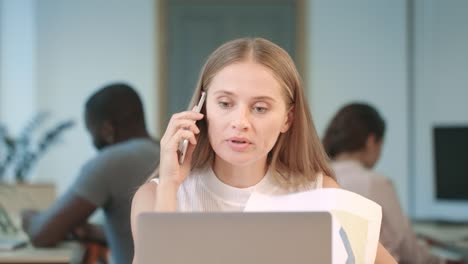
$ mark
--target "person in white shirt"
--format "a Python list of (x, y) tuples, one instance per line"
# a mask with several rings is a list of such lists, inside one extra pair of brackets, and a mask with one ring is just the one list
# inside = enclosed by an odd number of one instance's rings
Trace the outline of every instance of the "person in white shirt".
[[(135, 242), (137, 215), (144, 211), (243, 211), (249, 197), (254, 190), (271, 194), (282, 194), (324, 187), (338, 188), (325, 153), (315, 130), (300, 78), (294, 63), (286, 51), (268, 40), (257, 38), (242, 38), (225, 43), (212, 53), (202, 69), (189, 109), (193, 109), (205, 91), (207, 99), (200, 113), (189, 111), (174, 114), (171, 119), (161, 140), (160, 166), (151, 177), (152, 179), (141, 187), (134, 196), (132, 210), (132, 230)], [(178, 144), (186, 138), (190, 142), (184, 163), (180, 164), (178, 158)], [(378, 263), (394, 263), (393, 259), (383, 247), (379, 246), (376, 259)]]
[(426, 264), (442, 262), (441, 258), (431, 255), (427, 248), (419, 243), (408, 219), (401, 208), (396, 191), (391, 180), (377, 173), (372, 169), (380, 157), (385, 131), (385, 121), (373, 106), (363, 103), (351, 103), (341, 108), (332, 119), (327, 128), (323, 140), (323, 144), (327, 153), (332, 160), (332, 165), (339, 185), (343, 188), (356, 193), (376, 202), (382, 206), (382, 220), (380, 241), (399, 263), (422, 263)]

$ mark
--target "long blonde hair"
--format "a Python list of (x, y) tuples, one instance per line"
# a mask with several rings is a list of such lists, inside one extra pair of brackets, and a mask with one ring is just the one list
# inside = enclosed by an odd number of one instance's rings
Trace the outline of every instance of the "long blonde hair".
[[(324, 151), (315, 129), (309, 109), (308, 103), (305, 99), (304, 90), (298, 71), (288, 53), (274, 43), (262, 38), (242, 38), (227, 42), (214, 51), (208, 58), (203, 67), (188, 109), (192, 109), (197, 103), (203, 91), (207, 91), (214, 76), (225, 67), (234, 63), (250, 59), (270, 69), (283, 89), (283, 95), (293, 112), (293, 119), (289, 130), (285, 133), (281, 133), (275, 145), (268, 155), (268, 162), (271, 170), (279, 182), (286, 184), (296, 185), (314, 181), (317, 173), (321, 172), (334, 178), (333, 173), (328, 164), (328, 159)], [(191, 169), (202, 168), (212, 164), (215, 154), (209, 142), (207, 123), (204, 119), (197, 122), (200, 132), (197, 139), (197, 144), (192, 156)], [(206, 115), (206, 110), (204, 106), (201, 111)]]

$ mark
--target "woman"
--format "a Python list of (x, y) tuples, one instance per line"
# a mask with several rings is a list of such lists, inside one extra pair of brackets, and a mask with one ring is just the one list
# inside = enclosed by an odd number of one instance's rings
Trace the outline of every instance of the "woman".
[(441, 259), (431, 254), (429, 250), (418, 242), (416, 235), (412, 229), (411, 224), (405, 215), (400, 205), (397, 193), (390, 179), (377, 173), (373, 169), (380, 157), (384, 139), (385, 129), (385, 121), (376, 109), (367, 103), (351, 103), (344, 106), (335, 114), (327, 128), (323, 141), (324, 148), (332, 160), (332, 166), (336, 174), (337, 180), (341, 187), (365, 197), (381, 205), (382, 209), (382, 220), (380, 236), (380, 241), (399, 263), (414, 263), (418, 264), (443, 263)]
[[(226, 43), (212, 53), (203, 68), (191, 102), (191, 109), (197, 104), (203, 90), (207, 93), (206, 102), (201, 112), (187, 111), (173, 115), (161, 141), (161, 154), (160, 167), (153, 175), (158, 181), (152, 180), (141, 187), (135, 194), (132, 211), (133, 234), (136, 235), (136, 218), (139, 213), (146, 211), (242, 211), (250, 195), (254, 191), (273, 195), (290, 193), (324, 187), (338, 188), (313, 124), (298, 72), (292, 60), (284, 50), (269, 41), (258, 39), (238, 39)], [(177, 153), (178, 143), (187, 138), (190, 143), (184, 163), (179, 164)], [(383, 263), (392, 263), (393, 260), (383, 247), (379, 247), (377, 259)]]

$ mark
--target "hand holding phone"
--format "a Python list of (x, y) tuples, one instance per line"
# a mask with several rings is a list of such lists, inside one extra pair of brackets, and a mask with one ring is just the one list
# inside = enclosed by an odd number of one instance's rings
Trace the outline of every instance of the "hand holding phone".
[[(181, 141), (178, 146), (178, 152), (177, 150), (179, 164), (183, 164), (186, 154), (189, 142), (188, 139), (185, 139)], [(200, 99), (198, 103), (193, 111), (194, 111), (198, 113), (200, 112), (203, 106), (206, 96), (206, 92), (202, 92)]]

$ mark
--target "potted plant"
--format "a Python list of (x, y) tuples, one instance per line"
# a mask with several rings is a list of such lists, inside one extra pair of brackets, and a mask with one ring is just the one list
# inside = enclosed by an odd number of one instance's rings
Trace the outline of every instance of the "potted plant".
[(55, 198), (55, 188), (54, 184), (32, 184), (28, 182), (32, 169), (37, 163), (40, 158), (55, 144), (64, 132), (74, 126), (74, 122), (71, 120), (60, 121), (56, 123), (50, 128), (46, 129), (45, 132), (39, 133), (38, 129), (44, 122), (49, 117), (48, 113), (42, 112), (35, 116), (22, 130), (16, 138), (10, 135), (5, 125), (0, 124), (0, 199), (4, 208), (15, 214), (20, 210), (24, 208), (31, 208), (41, 210), (47, 208)]
[(33, 118), (25, 127), (17, 138), (11, 136), (5, 126), (0, 123), (0, 149), (6, 150), (1, 152), (4, 155), (0, 155), (0, 181), (4, 180), (9, 169), (10, 169), (14, 176), (14, 181), (18, 183), (22, 183), (26, 181), (33, 166), (37, 163), (38, 159), (42, 157), (51, 146), (59, 139), (63, 132), (74, 126), (74, 122), (70, 120), (61, 121), (57, 123), (51, 128), (47, 130), (43, 135), (38, 137), (38, 140), (34, 140), (36, 131), (49, 116), (48, 113), (42, 112)]

